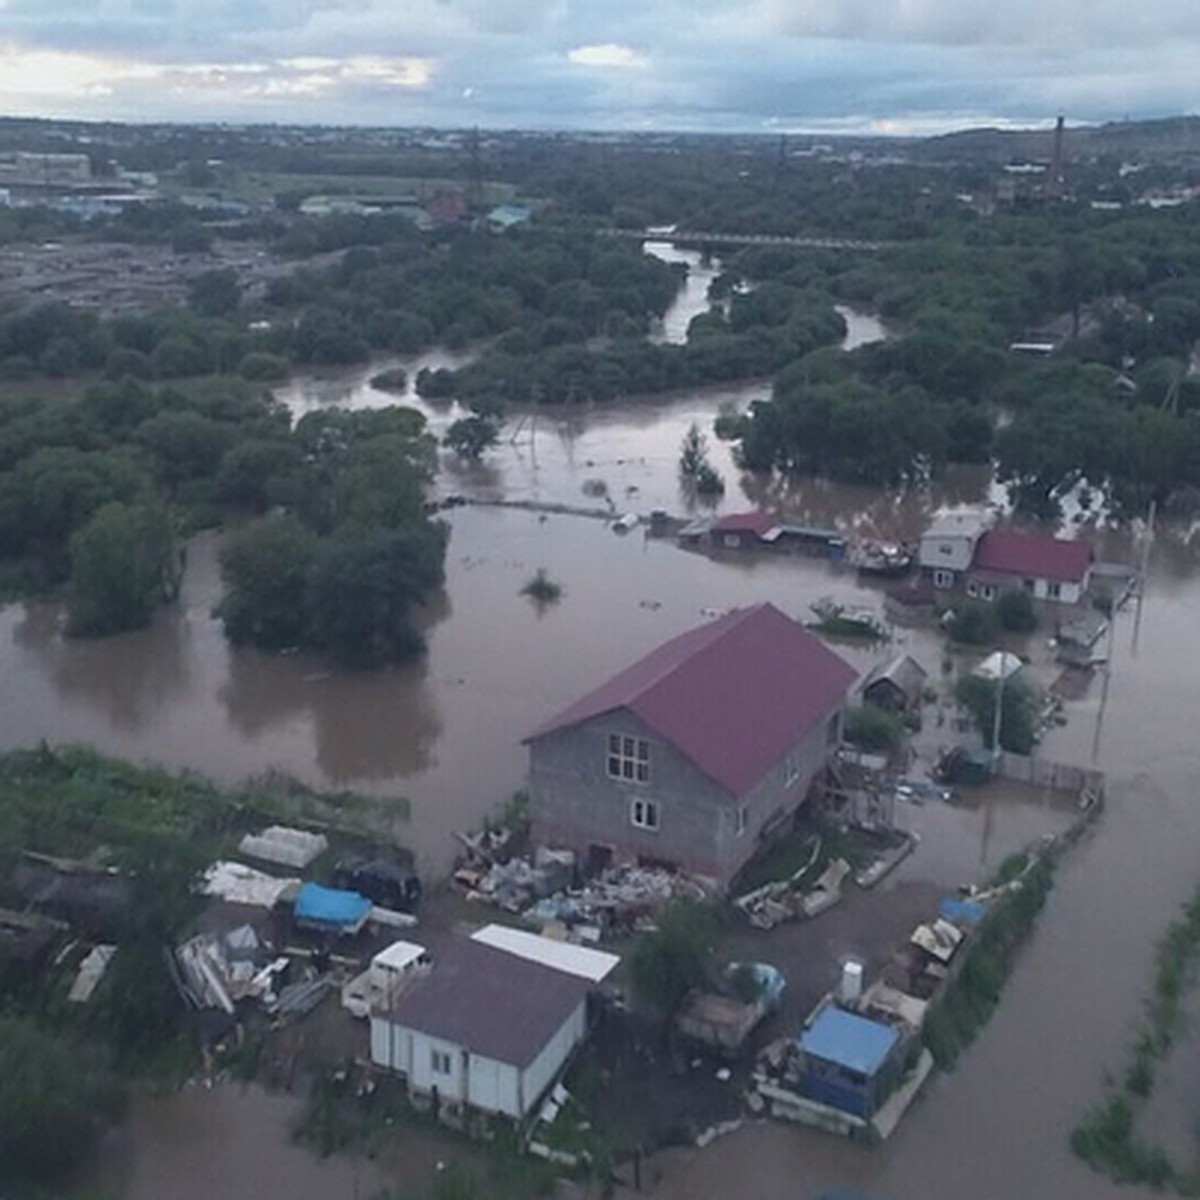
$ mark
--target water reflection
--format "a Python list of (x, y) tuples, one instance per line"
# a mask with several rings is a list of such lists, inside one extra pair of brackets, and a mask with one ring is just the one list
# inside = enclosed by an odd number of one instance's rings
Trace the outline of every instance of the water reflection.
[(23, 606), (21, 615), (12, 625), (12, 643), (26, 653), (62, 699), (99, 712), (118, 729), (129, 731), (141, 730), (153, 724), (159, 712), (187, 691), (190, 685), (190, 628), (185, 614), (175, 604), (158, 614), (150, 631), (101, 639), (66, 639), (61, 631), (65, 619), (60, 605), (30, 603)]

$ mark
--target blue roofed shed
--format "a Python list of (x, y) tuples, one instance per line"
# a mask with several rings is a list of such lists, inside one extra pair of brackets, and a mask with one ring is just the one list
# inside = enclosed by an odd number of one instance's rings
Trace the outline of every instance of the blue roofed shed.
[(899, 1075), (896, 1052), (902, 1041), (899, 1032), (892, 1026), (860, 1016), (830, 1004), (823, 1009), (798, 1040), (805, 1061), (800, 1090), (805, 1096), (820, 1103), (864, 1119), (869, 1119), (891, 1092)]
[(321, 931), (352, 935), (360, 931), (372, 911), (372, 903), (357, 892), (330, 888), (311, 882), (303, 884), (297, 893), (294, 908), (294, 916), (298, 924)]

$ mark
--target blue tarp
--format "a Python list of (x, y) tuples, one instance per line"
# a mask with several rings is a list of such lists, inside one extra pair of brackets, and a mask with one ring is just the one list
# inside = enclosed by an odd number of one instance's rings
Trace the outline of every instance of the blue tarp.
[(302, 885), (296, 897), (294, 910), (295, 918), (299, 921), (336, 928), (352, 928), (364, 922), (372, 907), (371, 902), (357, 892), (329, 888), (310, 882)]
[(956, 923), (974, 924), (981, 920), (986, 911), (985, 906), (976, 902), (956, 897), (949, 896), (943, 898), (939, 903), (939, 914), (943, 919)]
[(803, 1052), (866, 1076), (874, 1074), (883, 1063), (898, 1040), (898, 1033), (889, 1026), (857, 1015), (831, 1005), (824, 1009), (800, 1039), (800, 1045)]

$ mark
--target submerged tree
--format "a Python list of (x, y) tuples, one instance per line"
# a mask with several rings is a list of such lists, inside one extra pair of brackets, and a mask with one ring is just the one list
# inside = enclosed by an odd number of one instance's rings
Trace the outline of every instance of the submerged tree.
[(103, 506), (71, 540), (71, 567), (68, 628), (71, 633), (82, 636), (103, 636), (146, 627), (158, 606), (178, 592), (180, 570), (173, 525), (169, 514), (162, 506), (113, 503)]
[(563, 587), (551, 578), (544, 567), (539, 567), (535, 573), (524, 585), (521, 590), (521, 595), (529, 597), (540, 607), (557, 602), (563, 594)]

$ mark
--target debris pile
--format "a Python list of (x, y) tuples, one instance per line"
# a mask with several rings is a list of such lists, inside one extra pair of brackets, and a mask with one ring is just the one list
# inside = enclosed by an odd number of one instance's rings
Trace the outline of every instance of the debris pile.
[(513, 857), (503, 862), (469, 862), (456, 870), (453, 878), (471, 900), (490, 903), (519, 916), (537, 929), (550, 925), (561, 926), (572, 940), (595, 942), (611, 934), (648, 927), (656, 910), (677, 899), (705, 900), (712, 895), (706, 886), (691, 877), (665, 868), (622, 865), (608, 867), (587, 881), (577, 882), (577, 860), (573, 851), (540, 847), (532, 857)]

